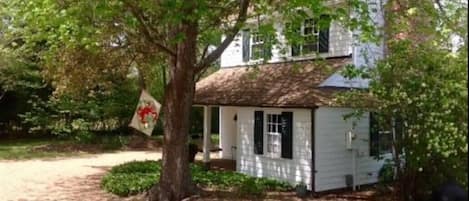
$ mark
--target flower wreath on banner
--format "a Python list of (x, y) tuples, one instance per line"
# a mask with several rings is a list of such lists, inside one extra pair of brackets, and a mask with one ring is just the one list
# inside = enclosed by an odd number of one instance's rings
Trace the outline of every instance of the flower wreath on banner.
[(139, 102), (139, 106), (138, 107), (137, 112), (139, 123), (142, 127), (146, 129), (146, 128), (153, 127), (156, 123), (158, 118), (158, 114), (157, 109), (153, 101), (149, 100), (143, 100)]

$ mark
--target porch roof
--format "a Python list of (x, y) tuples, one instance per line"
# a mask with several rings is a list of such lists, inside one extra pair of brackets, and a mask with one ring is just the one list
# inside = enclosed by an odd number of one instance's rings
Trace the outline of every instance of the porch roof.
[(351, 56), (321, 60), (294, 61), (288, 62), (259, 65), (256, 67), (248, 67), (244, 66), (223, 68), (203, 79), (196, 84), (196, 90), (194, 98), (194, 104), (201, 105), (242, 106), (271, 107), (308, 108), (319, 106), (331, 106), (336, 105), (334, 99), (335, 93), (344, 90), (344, 88), (330, 87), (319, 87), (320, 84), (331, 75), (347, 64), (352, 62)]

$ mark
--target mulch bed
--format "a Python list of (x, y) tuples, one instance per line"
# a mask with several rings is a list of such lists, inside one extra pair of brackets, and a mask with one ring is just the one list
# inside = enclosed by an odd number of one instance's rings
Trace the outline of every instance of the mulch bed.
[(204, 201), (216, 201), (220, 200), (235, 201), (262, 200), (277, 201), (283, 200), (300, 201), (393, 201), (392, 197), (390, 192), (382, 193), (384, 192), (377, 192), (373, 186), (362, 188), (362, 189), (358, 191), (344, 190), (340, 190), (332, 192), (321, 193), (314, 196), (313, 195), (309, 195), (303, 198), (297, 197), (295, 192), (267, 192), (261, 196), (252, 196), (240, 195), (235, 192), (227, 191), (216, 191), (208, 189), (203, 189), (199, 197), (193, 199), (191, 200)]

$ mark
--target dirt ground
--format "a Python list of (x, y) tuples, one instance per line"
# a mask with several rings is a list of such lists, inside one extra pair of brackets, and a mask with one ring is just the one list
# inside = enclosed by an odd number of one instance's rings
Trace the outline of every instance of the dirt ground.
[[(0, 161), (0, 200), (3, 201), (110, 201), (139, 201), (144, 200), (142, 195), (132, 196), (134, 197), (123, 198), (104, 192), (100, 187), (100, 181), (103, 175), (113, 166), (126, 162), (134, 160), (156, 160), (161, 158), (161, 152), (137, 151), (122, 151), (122, 152), (98, 154), (82, 157), (54, 159), (42, 159), (19, 161)], [(204, 188), (199, 197), (190, 200), (204, 201), (227, 200), (297, 200), (326, 201), (379, 200), (383, 199), (374, 199), (374, 190), (367, 190), (351, 193), (331, 193), (314, 198), (310, 197), (302, 199), (295, 197), (294, 192), (269, 192), (264, 197), (237, 198), (239, 196), (231, 192), (214, 192)], [(200, 160), (203, 155), (199, 153), (195, 158)], [(215, 152), (211, 158), (216, 158)]]
[(77, 158), (28, 160), (24, 161), (0, 161), (0, 200), (11, 201), (25, 200), (30, 201), (39, 201), (66, 200), (70, 201), (79, 200), (101, 201), (108, 200), (125, 200), (100, 190), (100, 179), (111, 167), (128, 161), (137, 160), (155, 160), (161, 158), (161, 154), (157, 152), (151, 152), (125, 151), (127, 152), (107, 153)]

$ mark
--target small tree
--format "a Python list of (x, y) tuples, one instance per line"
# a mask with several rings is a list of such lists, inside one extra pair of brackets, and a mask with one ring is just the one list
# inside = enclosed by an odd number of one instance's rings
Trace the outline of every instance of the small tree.
[[(452, 179), (462, 184), (467, 188), (468, 184), (467, 177), (468, 168), (467, 163), (467, 120), (467, 101), (468, 97), (467, 88), (467, 4), (459, 4), (449, 1), (443, 5), (438, 1), (388, 1), (385, 35), (387, 50), (386, 57), (373, 68), (364, 71), (351, 68), (346, 72), (347, 76), (363, 76), (371, 79), (369, 89), (365, 92), (356, 90), (342, 95), (340, 99), (349, 103), (354, 103), (356, 107), (378, 112), (381, 116), (380, 125), (389, 128), (394, 128), (396, 134), (393, 143), (393, 161), (394, 167), (397, 171), (397, 193), (399, 200), (427, 200), (432, 189), (443, 182)], [(456, 47), (449, 42), (454, 37), (460, 37), (460, 44)]]

